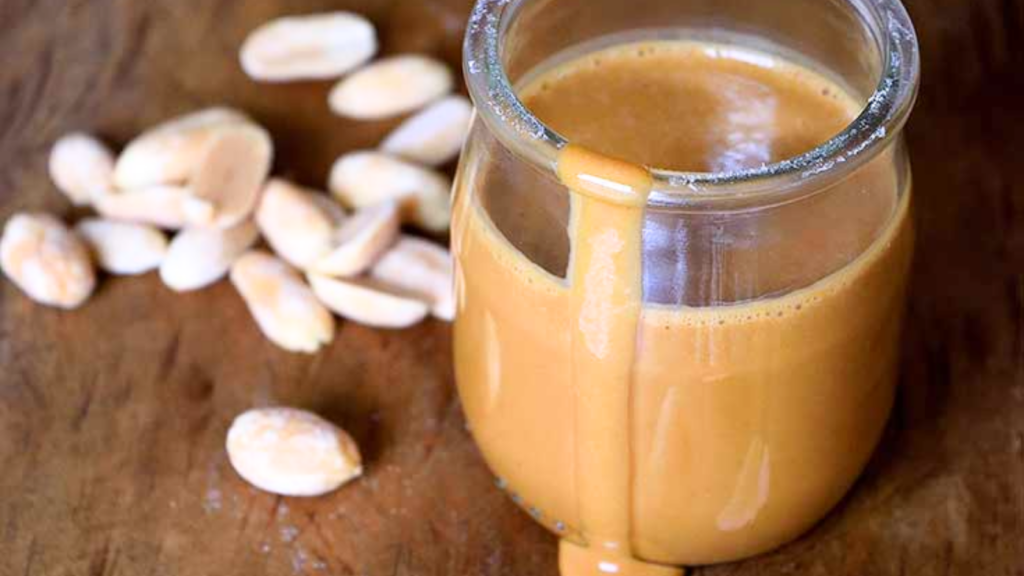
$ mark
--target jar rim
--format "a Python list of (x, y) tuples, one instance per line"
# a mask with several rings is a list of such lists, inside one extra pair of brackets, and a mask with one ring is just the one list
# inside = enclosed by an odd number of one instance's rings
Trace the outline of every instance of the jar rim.
[[(710, 207), (723, 204), (774, 204), (790, 200), (794, 190), (812, 180), (841, 177), (881, 153), (901, 131), (915, 103), (919, 84), (920, 62), (918, 39), (911, 20), (900, 0), (846, 0), (854, 5), (874, 36), (882, 58), (880, 79), (860, 114), (841, 132), (819, 146), (798, 156), (748, 169), (717, 172), (690, 172), (650, 168), (655, 185), (647, 206), (670, 207)], [(504, 35), (518, 11), (529, 0), (477, 0), (468, 24), (464, 46), (464, 74), (478, 114), (504, 145), (543, 169), (556, 171), (558, 152), (570, 143), (533, 114), (518, 97), (506, 72), (501, 55)]]

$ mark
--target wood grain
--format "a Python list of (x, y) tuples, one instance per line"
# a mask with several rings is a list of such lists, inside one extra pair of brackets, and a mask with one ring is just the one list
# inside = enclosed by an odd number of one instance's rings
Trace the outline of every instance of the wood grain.
[[(150, 575), (175, 574), (556, 575), (554, 541), (497, 491), (465, 429), (452, 381), (449, 326), (434, 322), (403, 332), (381, 332), (345, 322), (332, 349), (312, 359), (280, 352), (260, 336), (239, 298), (226, 283), (187, 297), (173, 295), (153, 277), (107, 280), (87, 308), (68, 314), (30, 304), (9, 282), (0, 282), (0, 575)], [(704, 575), (945, 575), (1021, 576), (1024, 568), (1024, 187), (1015, 172), (1024, 161), (1024, 0), (913, 0), (907, 3), (920, 30), (925, 78), (919, 105), (908, 131), (916, 177), (919, 241), (899, 403), (882, 449), (849, 498), (812, 533), (775, 553), (737, 564), (693, 570)], [(93, 129), (119, 145), (160, 118), (220, 102), (247, 109), (274, 132), (279, 147), (278, 170), (311, 185), (321, 184), (332, 159), (345, 150), (375, 145), (393, 122), (357, 123), (331, 117), (325, 108), (325, 84), (257, 85), (244, 78), (235, 62), (237, 48), (248, 30), (276, 15), (346, 7), (369, 15), (379, 27), (387, 53), (424, 50), (456, 64), (469, 0), (257, 0), (248, 1), (0, 0), (0, 219), (24, 208), (74, 214), (46, 178), (46, 159), (51, 142), (69, 129)], [(221, 445), (230, 418), (246, 408), (275, 402), (317, 410), (353, 431), (369, 459), (366, 479), (321, 499), (282, 499), (252, 490), (232, 472)]]

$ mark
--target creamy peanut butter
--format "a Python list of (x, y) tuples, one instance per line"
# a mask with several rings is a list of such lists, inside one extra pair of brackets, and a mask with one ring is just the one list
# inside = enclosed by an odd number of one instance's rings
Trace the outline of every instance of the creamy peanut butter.
[(722, 46), (668, 41), (618, 45), (537, 72), (520, 91), (520, 98), (537, 116), (574, 143), (561, 152), (556, 173), (562, 188), (545, 189), (538, 176), (505, 173), (499, 162), (457, 191), (453, 238), (457, 263), (459, 314), (455, 327), (456, 375), (466, 414), (487, 461), (517, 502), (562, 538), (563, 574), (672, 574), (670, 565), (711, 563), (747, 557), (773, 548), (805, 532), (843, 496), (864, 466), (880, 436), (892, 403), (904, 286), (912, 245), (908, 192), (900, 193), (893, 154), (883, 155), (823, 193), (793, 203), (726, 215), (677, 216), (645, 208), (653, 180), (647, 167), (694, 171), (736, 170), (778, 161), (807, 151), (841, 131), (860, 111), (859, 101), (819, 73), (766, 54)]

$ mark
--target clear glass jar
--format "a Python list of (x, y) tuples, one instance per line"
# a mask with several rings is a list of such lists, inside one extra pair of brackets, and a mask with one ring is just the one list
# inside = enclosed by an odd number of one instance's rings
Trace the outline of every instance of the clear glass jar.
[[(456, 377), (467, 417), (486, 460), (516, 502), (562, 539), (562, 573), (674, 573), (676, 565), (726, 562), (770, 550), (800, 535), (826, 514), (850, 488), (878, 442), (893, 401), (905, 284), (912, 248), (909, 165), (900, 133), (913, 105), (918, 85), (918, 47), (912, 25), (899, 0), (479, 0), (466, 33), (465, 72), (477, 113), (457, 176), (453, 227), (458, 315), (455, 326)], [(682, 172), (628, 165), (579, 148), (531, 113), (518, 93), (537, 71), (602, 47), (653, 40), (697, 42), (723, 50), (754, 50), (822, 73), (864, 105), (856, 119), (833, 139), (797, 157), (730, 171)], [(601, 248), (605, 232), (618, 241), (616, 252)]]

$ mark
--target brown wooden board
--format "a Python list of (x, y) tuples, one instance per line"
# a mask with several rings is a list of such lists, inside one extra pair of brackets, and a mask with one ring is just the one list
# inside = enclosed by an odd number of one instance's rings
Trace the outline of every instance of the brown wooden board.
[[(260, 335), (239, 297), (226, 282), (196, 294), (173, 296), (152, 274), (140, 279), (106, 279), (95, 298), (79, 312), (58, 312), (34, 305), (6, 281), (0, 282), (0, 575), (293, 575), (555, 575), (555, 542), (498, 491), (467, 434), (452, 380), (450, 327), (436, 321), (402, 332), (383, 332), (344, 322), (333, 347), (314, 358), (282, 353)], [(924, 64), (923, 94), (908, 132), (914, 165), (919, 238), (898, 405), (883, 447), (850, 496), (817, 529), (790, 546), (751, 561), (693, 571), (709, 575), (1024, 575), (1024, 181), (1013, 176), (1024, 164), (1024, 0), (913, 0), (908, 3), (921, 35)], [(346, 150), (374, 146), (395, 122), (355, 123), (328, 115), (325, 84), (259, 85), (246, 79), (235, 62), (246, 31), (277, 15), (346, 7), (369, 15), (379, 27), (387, 54), (422, 50), (457, 65), (468, 0), (0, 0), (0, 219), (25, 208), (74, 214), (46, 177), (46, 160), (52, 141), (70, 129), (94, 130), (117, 144), (170, 115), (222, 102), (244, 108), (272, 130), (279, 148), (278, 171), (311, 185), (322, 184), (333, 157)], [(252, 489), (232, 472), (222, 446), (231, 417), (252, 406), (275, 403), (311, 407), (353, 431), (369, 463), (365, 479), (319, 499), (282, 499)]]

